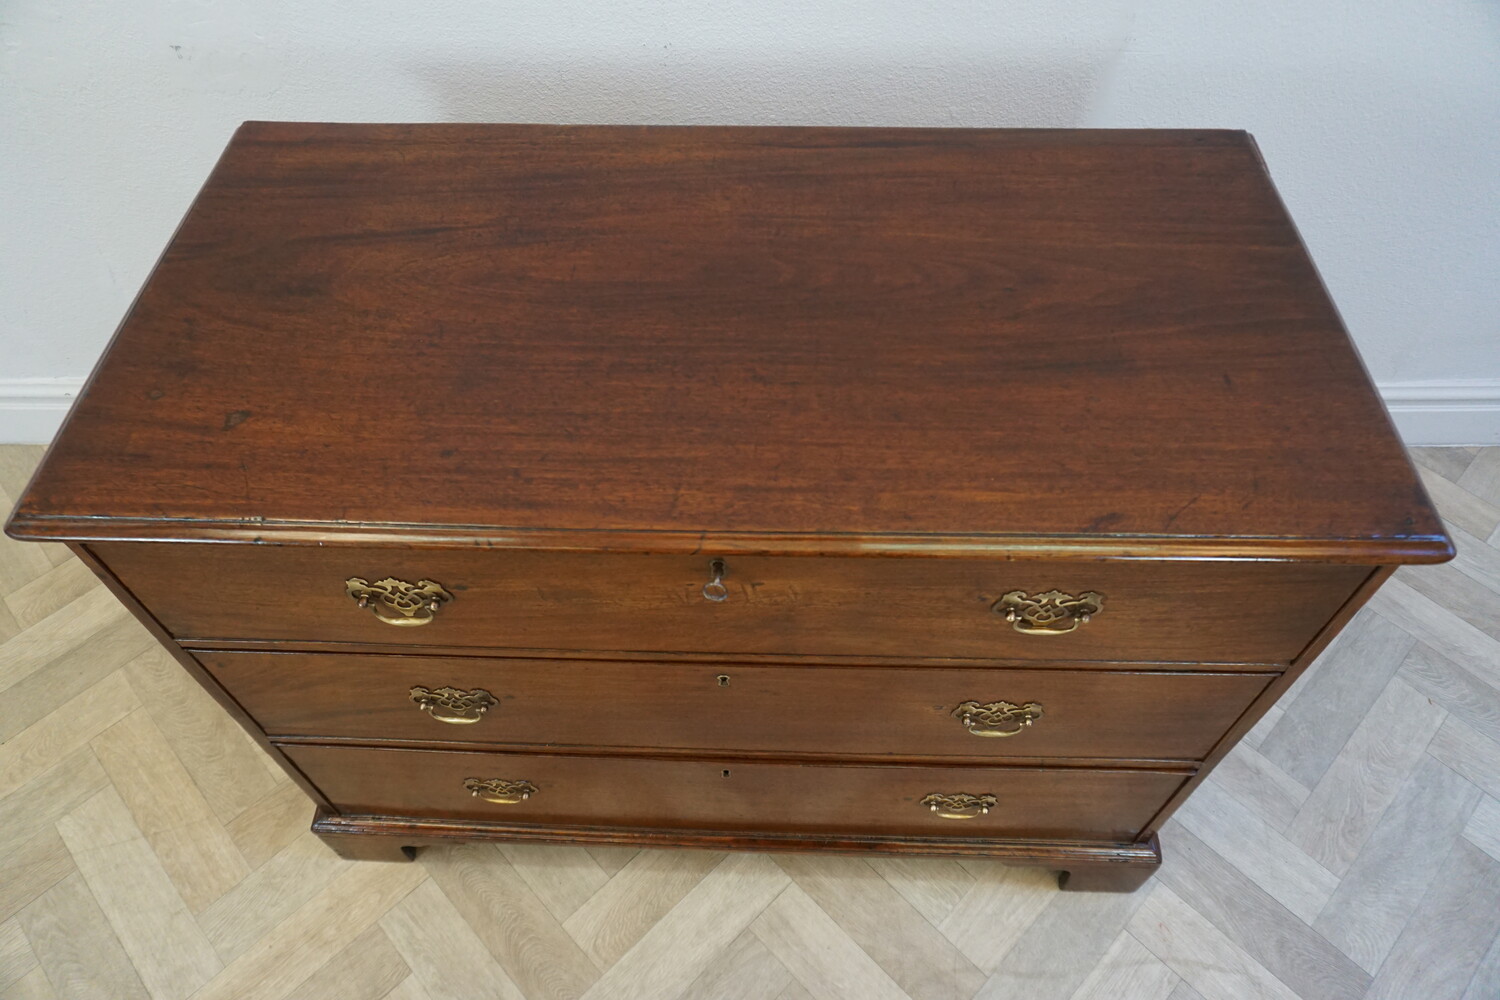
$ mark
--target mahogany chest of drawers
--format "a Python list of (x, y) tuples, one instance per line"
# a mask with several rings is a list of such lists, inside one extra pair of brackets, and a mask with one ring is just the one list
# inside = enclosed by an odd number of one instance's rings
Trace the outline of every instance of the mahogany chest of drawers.
[(1446, 538), (1247, 135), (1227, 132), (248, 124), (237, 133), (117, 333), (7, 528), (14, 537), (66, 541), (319, 804), (313, 828), (344, 856), (401, 860), (419, 846), (468, 839), (986, 855), (1062, 870), (1069, 888), (1130, 889), (1161, 860), (1155, 830), (1395, 568), (1452, 555)]

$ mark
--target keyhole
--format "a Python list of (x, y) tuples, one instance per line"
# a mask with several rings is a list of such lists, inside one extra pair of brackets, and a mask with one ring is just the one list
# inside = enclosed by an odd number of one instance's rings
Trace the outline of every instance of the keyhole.
[(725, 687), (729, 686), (730, 680), (730, 676), (721, 674), (717, 676), (716, 680), (720, 687)]
[(721, 772), (723, 777), (729, 777), (731, 773), (729, 769), (725, 769)]

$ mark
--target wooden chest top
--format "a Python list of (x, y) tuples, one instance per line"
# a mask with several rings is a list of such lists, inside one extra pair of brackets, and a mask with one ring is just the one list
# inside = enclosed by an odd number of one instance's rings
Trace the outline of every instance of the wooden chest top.
[(9, 527), (18, 537), (394, 541), (671, 552), (720, 551), (1275, 557), (1373, 562), (1441, 560), (1451, 549), (1248, 135), (1239, 132), (285, 124), (247, 123), (237, 133), (115, 337)]

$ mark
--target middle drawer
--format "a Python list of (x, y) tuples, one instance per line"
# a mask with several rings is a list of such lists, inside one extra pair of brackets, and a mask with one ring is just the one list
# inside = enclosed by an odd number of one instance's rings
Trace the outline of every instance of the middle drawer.
[(455, 741), (518, 746), (651, 748), (914, 757), (1074, 757), (1156, 760), (1201, 760), (1275, 674), (1107, 670), (766, 665), (313, 653), (199, 652), (194, 654), (271, 736), (439, 742)]

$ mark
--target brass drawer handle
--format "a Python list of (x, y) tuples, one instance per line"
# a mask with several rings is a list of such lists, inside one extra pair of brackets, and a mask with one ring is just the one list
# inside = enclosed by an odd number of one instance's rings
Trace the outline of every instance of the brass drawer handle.
[(982, 704), (975, 701), (964, 701), (952, 712), (952, 716), (959, 719), (969, 733), (976, 736), (1005, 738), (1017, 735), (1043, 716), (1043, 708), (1038, 702), (1027, 702), (1021, 705), (1000, 701)]
[(453, 596), (438, 583), (424, 578), (415, 584), (389, 577), (373, 583), (359, 577), (346, 579), (346, 591), (359, 607), (369, 607), (382, 622), (397, 626), (419, 626), (429, 624), (442, 604), (453, 600)]
[(958, 820), (975, 818), (988, 812), (997, 804), (996, 796), (988, 793), (977, 795), (966, 793), (930, 793), (919, 802), (941, 818)]
[(498, 700), (489, 692), (479, 687), (468, 691), (446, 686), (433, 689), (422, 686), (413, 686), (409, 693), (410, 699), (421, 709), (440, 722), (462, 725), (478, 723), (488, 710), (498, 705)]
[(464, 788), (474, 796), (495, 804), (516, 804), (538, 793), (539, 789), (532, 782), (525, 780), (484, 779), (473, 777), (464, 780)]
[(1095, 592), (1083, 592), (1078, 597), (1056, 590), (1030, 596), (1024, 591), (1017, 590), (1004, 594), (991, 609), (1011, 623), (1017, 632), (1030, 635), (1062, 635), (1074, 631), (1102, 610), (1103, 595)]

